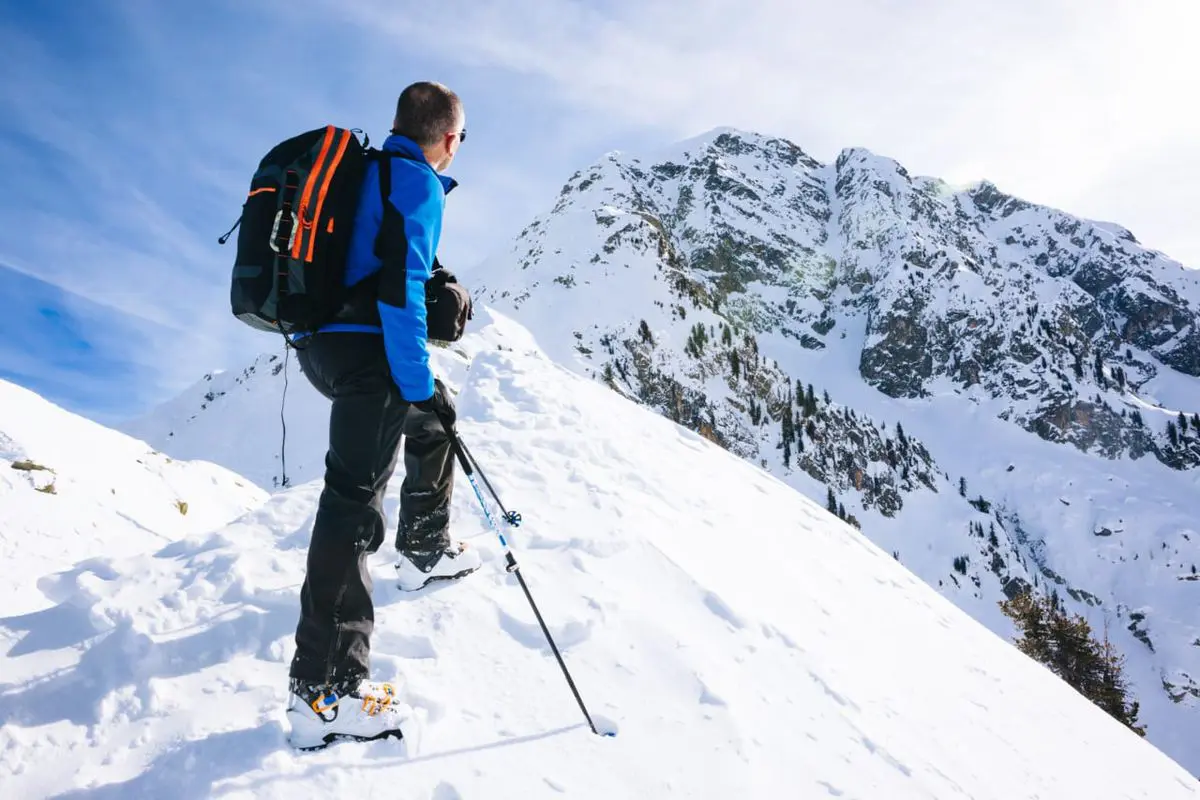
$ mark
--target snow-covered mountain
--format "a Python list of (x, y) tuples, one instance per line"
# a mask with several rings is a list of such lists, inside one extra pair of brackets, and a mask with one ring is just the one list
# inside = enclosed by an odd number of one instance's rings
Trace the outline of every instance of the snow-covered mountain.
[(180, 459), (210, 459), (227, 466), (267, 490), (295, 484), (297, 474), (309, 479), (323, 471), (327, 428), (328, 401), (311, 390), (290, 352), (265, 353), (239, 372), (220, 371), (203, 375), (190, 387), (146, 416), (121, 425), (124, 432), (157, 445)]
[[(779, 402), (787, 391), (775, 362), (791, 367), (804, 350), (820, 351), (849, 336), (856, 346), (855, 367), (866, 384), (893, 398), (920, 398), (953, 393), (983, 404), (1042, 437), (1112, 457), (1149, 455), (1179, 469), (1200, 465), (1200, 274), (1141, 246), (1130, 232), (1008, 197), (988, 182), (957, 192), (936, 179), (912, 177), (897, 163), (860, 149), (843, 151), (834, 164), (821, 164), (788, 141), (722, 129), (646, 160), (615, 153), (569, 180), (552, 211), (531, 223), (512, 247), (472, 272), (486, 300), (521, 311), (537, 331), (562, 338), (560, 357), (580, 362), (645, 401), (696, 418), (707, 416), (717, 434), (750, 453), (770, 444), (755, 429), (750, 400)], [(760, 357), (769, 363), (761, 376), (746, 360)]]
[[(452, 507), (457, 531), (485, 554), (485, 568), (458, 584), (404, 596), (388, 581), (390, 547), (370, 560), (376, 580), (375, 674), (402, 682), (401, 694), (423, 721), (418, 739), (336, 747), (299, 755), (285, 745), (282, 707), (309, 528), (321, 480), (303, 476), (227, 526), (209, 533), (177, 531), (135, 553), (76, 559), (67, 551), (61, 567), (11, 556), (27, 578), (4, 572), (0, 581), (37, 580), (37, 616), (3, 614), (0, 635), (10, 643), (0, 661), (0, 782), (5, 797), (271, 797), (384, 796), (402, 798), (676, 797), (1196, 798), (1200, 785), (1186, 771), (967, 615), (853, 528), (761, 469), (549, 359), (518, 324), (483, 311), (479, 329), (457, 350), (438, 354), (457, 393), (462, 433), (508, 507), (522, 511), (523, 526), (509, 532), (518, 560), (590, 710), (617, 738), (590, 735), (471, 491), (461, 478)], [(233, 408), (274, 400), (264, 388), (281, 379), (267, 368), (210, 403), (205, 413), (238, 420)], [(83, 475), (101, 448), (73, 437), (65, 420), (54, 452), (36, 453), (65, 474)], [(130, 494), (126, 513), (156, 513), (158, 496)], [(16, 441), (24, 417), (0, 405), (0, 427)], [(49, 517), (23, 533), (33, 538), (56, 527)], [(16, 504), (0, 505), (0, 525), (9, 528)], [(120, 479), (115, 452), (104, 478)], [(397, 481), (385, 505), (395, 519)], [(101, 528), (100, 543), (123, 530)]]
[(1007, 196), (988, 182), (956, 191), (937, 179), (911, 176), (900, 164), (860, 149), (844, 150), (832, 164), (822, 164), (789, 141), (722, 128), (644, 158), (614, 152), (570, 178), (550, 211), (530, 223), (510, 249), (463, 274), (479, 297), (526, 323), (557, 361), (647, 405), (767, 469), (820, 503), (828, 501), (880, 545), (993, 630), (1005, 630), (996, 602), (1030, 584), (1057, 592), (1098, 630), (1106, 629), (1131, 661), (1151, 738), (1200, 772), (1200, 580), (1200, 469), (1200, 274), (1140, 245), (1130, 232)]
[[(997, 603), (1028, 587), (1055, 592), (1124, 653), (1152, 742), (1200, 773), (1200, 580), (1200, 470), (1192, 469), (1200, 444), (1200, 381), (1195, 375), (1197, 275), (1138, 244), (1126, 230), (1005, 197), (989, 183), (958, 191), (862, 150), (847, 150), (832, 164), (820, 164), (790, 142), (724, 128), (644, 159), (614, 153), (570, 179), (550, 211), (532, 222), (509, 251), (459, 273), (478, 298), (521, 321), (553, 360), (653, 409), (772, 474), (847, 520), (955, 604), (1004, 637), (1012, 630)], [(285, 375), (293, 387), (287, 398), (287, 474), (293, 484), (319, 477), (323, 466), (326, 405), (279, 356), (266, 356), (244, 372), (210, 376), (129, 431), (180, 457), (210, 457), (272, 489), (281, 484), (279, 410)], [(507, 346), (485, 333), (434, 357), (439, 371), (458, 381), (464, 354)]]
[[(312, 480), (323, 475), (328, 435), (329, 401), (313, 390), (300, 370), (297, 359), (280, 347), (280, 353), (263, 353), (252, 364), (237, 372), (221, 371), (206, 374), (172, 400), (154, 409), (150, 414), (121, 425), (125, 433), (150, 442), (179, 459), (207, 459), (226, 466), (268, 491)], [(432, 348), (431, 362), (438, 376), (459, 381), (464, 372), (463, 348)], [(489, 339), (486, 332), (472, 339), (476, 346)]]

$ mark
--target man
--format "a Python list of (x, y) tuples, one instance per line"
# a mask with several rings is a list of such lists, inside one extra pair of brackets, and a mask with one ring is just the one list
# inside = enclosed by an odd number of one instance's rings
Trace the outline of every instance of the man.
[(427, 347), (425, 284), (435, 265), (446, 195), (457, 184), (444, 175), (465, 136), (465, 118), (460, 98), (439, 83), (421, 82), (408, 86), (399, 97), (391, 135), (382, 145), (382, 159), (368, 164), (346, 263), (347, 301), (333, 322), (306, 339), (298, 351), (301, 368), (312, 385), (332, 402), (325, 479), (310, 542), (290, 679), (289, 717), (295, 746), (316, 747), (340, 737), (368, 739), (399, 735), (406, 712), (396, 703), (394, 686), (367, 680), (373, 612), (368, 558), (381, 546), (387, 526), (381, 500), (397, 463), (403, 433), (405, 477), (401, 489), (397, 577), (401, 589), (417, 590), (431, 581), (458, 578), (479, 568), (479, 555), (452, 541), (447, 528), (455, 459), (442, 420), (453, 426), (456, 411), (441, 381), (433, 377)]

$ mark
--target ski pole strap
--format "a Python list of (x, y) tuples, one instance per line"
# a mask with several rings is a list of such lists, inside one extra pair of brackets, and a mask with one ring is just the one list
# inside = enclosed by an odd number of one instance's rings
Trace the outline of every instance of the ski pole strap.
[(465, 473), (474, 485), (474, 474), (479, 475), (488, 491), (499, 507), (502, 513), (504, 521), (512, 527), (519, 527), (522, 520), (520, 513), (507, 510), (485, 474), (480, 469), (464, 443), (459, 436), (456, 429), (453, 425), (447, 425), (444, 418), (440, 418), (451, 441), (452, 447)]
[(456, 456), (460, 463), (465, 473), (469, 476), (474, 476), (474, 470), (455, 427), (451, 424), (447, 424), (445, 418), (439, 416), (439, 421), (441, 421), (444, 429), (447, 433)]

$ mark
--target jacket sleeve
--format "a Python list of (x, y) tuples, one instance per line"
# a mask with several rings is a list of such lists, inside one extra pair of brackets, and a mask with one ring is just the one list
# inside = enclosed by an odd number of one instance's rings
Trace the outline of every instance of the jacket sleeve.
[(433, 175), (416, 179), (402, 174), (400, 164), (394, 166), (390, 202), (384, 205), (379, 242), (379, 254), (382, 259), (378, 303), (386, 352), (392, 376), (405, 400), (416, 402), (431, 398), (434, 392), (434, 377), (429, 362), (425, 297), (425, 281), (430, 277), (440, 236), (445, 198), (443, 188)]

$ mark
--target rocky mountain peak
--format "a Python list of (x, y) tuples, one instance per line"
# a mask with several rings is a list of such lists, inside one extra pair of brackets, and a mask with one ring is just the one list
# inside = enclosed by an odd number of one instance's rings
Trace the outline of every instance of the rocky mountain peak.
[[(1087, 220), (1013, 196), (989, 181), (954, 188), (934, 177), (913, 176), (900, 163), (862, 148), (844, 148), (832, 163), (823, 164), (786, 140), (724, 127), (643, 157), (614, 152), (569, 179), (553, 210), (532, 223), (507, 252), (484, 264), (472, 281), (481, 301), (515, 312), (552, 356), (786, 480), (854, 524), (982, 619), (995, 612), (990, 600), (1039, 584), (1087, 613), (1098, 608), (1144, 634), (1150, 607), (1180, 607), (1200, 539), (1186, 514), (1161, 517), (1171, 479), (1200, 464), (1200, 275), (1146, 247), (1120, 225)], [(1154, 662), (1141, 679), (1152, 693), (1170, 685), (1169, 703), (1191, 703), (1200, 667), (1180, 617), (1157, 614)], [(1127, 529), (1129, 493), (1157, 523), (1136, 534)], [(1067, 532), (1085, 549), (1086, 555), (1060, 556)], [(1171, 600), (1147, 587), (1171, 585)], [(1155, 476), (1152, 484), (1138, 484), (1139, 469)], [(981, 439), (963, 420), (992, 431)], [(938, 421), (920, 428), (924, 408)], [(1111, 494), (1118, 474), (1126, 493)], [(1039, 452), (1037, 465), (1020, 455)]]

